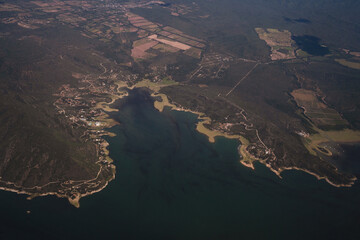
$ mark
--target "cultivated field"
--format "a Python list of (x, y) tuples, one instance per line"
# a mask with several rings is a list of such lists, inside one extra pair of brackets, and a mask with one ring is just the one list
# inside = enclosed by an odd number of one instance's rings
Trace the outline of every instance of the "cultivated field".
[[(147, 50), (151, 49), (158, 50), (161, 52), (173, 52), (184, 51), (183, 53), (194, 58), (200, 59), (202, 53), (205, 46), (204, 41), (200, 39), (190, 36), (174, 28), (167, 26), (164, 27), (160, 24), (155, 23), (148, 20), (138, 15), (128, 12), (126, 16), (129, 22), (137, 31), (138, 37), (141, 39), (134, 42), (132, 52), (132, 56), (135, 60), (138, 59), (142, 59), (151, 57), (152, 55), (146, 52)], [(156, 44), (152, 44), (155, 42)]]
[(319, 127), (324, 126), (343, 126), (347, 125), (347, 121), (344, 120), (338, 112), (333, 109), (329, 108), (325, 103), (321, 102), (315, 92), (310, 90), (302, 89), (296, 89), (291, 94), (294, 98), (298, 106), (304, 109), (304, 113), (315, 125)]
[(292, 33), (287, 30), (270, 29), (270, 28), (266, 29), (260, 28), (255, 28), (256, 31), (260, 39), (264, 40), (267, 44), (267, 45), (271, 47), (271, 59), (273, 60), (290, 59), (295, 58), (294, 47), (294, 43), (292, 39), (291, 38), (291, 34)]
[(344, 66), (355, 69), (360, 69), (360, 62), (349, 61), (345, 59), (336, 59), (335, 61)]
[(133, 43), (133, 47), (131, 52), (131, 56), (135, 59), (139, 59), (146, 58), (152, 55), (146, 52), (149, 49), (155, 46), (158, 42), (148, 39), (144, 38), (145, 39), (138, 40), (134, 42)]
[(177, 48), (181, 50), (187, 50), (191, 48), (191, 46), (175, 41), (173, 41), (161, 38), (158, 38), (158, 36), (154, 34), (154, 35), (149, 36), (148, 38), (154, 40), (171, 46)]

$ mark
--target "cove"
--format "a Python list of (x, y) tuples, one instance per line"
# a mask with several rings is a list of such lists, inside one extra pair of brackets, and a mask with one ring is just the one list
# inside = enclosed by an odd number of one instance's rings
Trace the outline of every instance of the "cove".
[(101, 192), (81, 199), (81, 207), (77, 209), (70, 205), (67, 200), (54, 197), (41, 197), (29, 201), (23, 196), (7, 192), (0, 192), (1, 211), (0, 239), (215, 239), (358, 239), (360, 235), (359, 225), (360, 207), (360, 188), (358, 182), (351, 188), (336, 188), (301, 171), (285, 171), (281, 180), (263, 165), (255, 163), (255, 171), (245, 167), (239, 163), (238, 140), (217, 137), (215, 143), (210, 143), (205, 135), (198, 133), (195, 129), (198, 120), (196, 115), (188, 112), (173, 111), (166, 107), (162, 113), (153, 108), (153, 99), (145, 89), (134, 89), (129, 91), (129, 96), (117, 101), (114, 105), (120, 111), (111, 113), (111, 117), (117, 120), (120, 124), (110, 129), (117, 137), (108, 137), (110, 155), (116, 166), (116, 178)]

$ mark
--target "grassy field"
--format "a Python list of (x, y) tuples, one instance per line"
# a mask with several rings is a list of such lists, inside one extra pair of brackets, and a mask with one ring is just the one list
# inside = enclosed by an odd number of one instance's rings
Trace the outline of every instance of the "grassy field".
[(319, 133), (315, 134), (312, 134), (307, 137), (304, 138), (304, 143), (309, 152), (314, 155), (317, 156), (317, 155), (316, 151), (325, 152), (321, 149), (326, 149), (328, 154), (329, 155), (331, 155), (331, 149), (327, 149), (323, 146), (319, 147), (321, 143), (331, 142), (342, 143), (355, 143), (360, 142), (360, 131), (356, 130), (347, 129), (336, 131), (324, 131), (320, 129), (316, 128), (314, 129)]
[(302, 89), (298, 89), (291, 92), (291, 94), (294, 98), (298, 106), (304, 109), (304, 113), (316, 126), (320, 127), (333, 126), (333, 127), (340, 126), (348, 126), (347, 122), (342, 118), (338, 112), (333, 109), (329, 108), (325, 103), (321, 102), (315, 92), (310, 90)]
[(294, 42), (291, 38), (292, 34), (287, 30), (281, 30), (269, 28), (265, 29), (259, 28), (255, 28), (255, 30), (259, 36), (260, 39), (264, 40), (271, 49), (272, 53), (271, 54), (271, 60), (290, 59), (295, 58), (294, 46)]
[(147, 79), (145, 79), (135, 84), (133, 87), (142, 88), (140, 87), (145, 87), (151, 89), (152, 91), (157, 92), (163, 87), (174, 85), (177, 85), (178, 83), (174, 81), (169, 78), (166, 77), (161, 80), (162, 81), (157, 82), (153, 82)]
[[(170, 102), (157, 92), (163, 93), (180, 106), (203, 114), (197, 128), (213, 141), (222, 131), (215, 132), (208, 129), (220, 129), (221, 125), (233, 124), (229, 135), (244, 136), (240, 150), (245, 162), (251, 158), (245, 150), (247, 145), (256, 143), (260, 148), (259, 139), (276, 153), (277, 160), (271, 164), (273, 168), (296, 166), (319, 174), (334, 175), (333, 181), (343, 179), (328, 165), (308, 152), (324, 141), (357, 141), (358, 133), (354, 130), (324, 131), (323, 126), (342, 126), (349, 122), (349, 128), (360, 129), (359, 93), (360, 89), (358, 67), (341, 55), (337, 56), (341, 64), (334, 63), (334, 57), (325, 56), (317, 59), (309, 57), (306, 61), (269, 61), (271, 57), (279, 59), (292, 56), (294, 48), (291, 38), (297, 36), (310, 35), (333, 51), (345, 48), (352, 52), (359, 52), (360, 33), (356, 24), (360, 18), (352, 0), (345, 0), (340, 3), (326, 0), (312, 1), (268, 1), (264, 0), (244, 1), (229, 0), (219, 1), (197, 0), (194, 4), (190, 1), (174, 0), (174, 4), (182, 4), (190, 6), (186, 14), (177, 17), (170, 14), (169, 9), (160, 5), (147, 8), (133, 8), (129, 11), (162, 26), (156, 28), (172, 32), (171, 42), (164, 41), (160, 33), (153, 39), (173, 45), (158, 44), (151, 47), (146, 40), (135, 42), (141, 37), (146, 37), (144, 30), (137, 32), (117, 11), (106, 19), (97, 11), (81, 11), (81, 6), (71, 13), (88, 19), (75, 27), (68, 23), (55, 21), (60, 14), (44, 13), (29, 8), (28, 15), (19, 16), (13, 11), (2, 12), (1, 20), (7, 21), (13, 17), (25, 22), (35, 20), (36, 29), (24, 28), (24, 24), (6, 24), (1, 21), (0, 46), (0, 121), (1, 151), (0, 174), (3, 179), (15, 182), (19, 185), (33, 186), (54, 180), (85, 179), (95, 174), (98, 168), (96, 144), (84, 141), (83, 135), (87, 126), (75, 127), (56, 111), (53, 104), (61, 86), (67, 84), (76, 90), (84, 87), (72, 73), (99, 77), (99, 82), (91, 87), (99, 90), (99, 94), (88, 94), (93, 101), (87, 108), (95, 106), (106, 111), (114, 111), (109, 104), (123, 95), (103, 96), (100, 89), (107, 85), (105, 74), (122, 72), (111, 81), (121, 80), (133, 87), (150, 88), (161, 101), (155, 101), (155, 107), (161, 110)], [(227, 56), (231, 59), (222, 70), (220, 76), (211, 80), (205, 73), (201, 81), (187, 82), (188, 76), (199, 67), (199, 58), (208, 54)], [(296, 97), (298, 105), (306, 109), (305, 114), (319, 127), (318, 132), (309, 136), (306, 148), (296, 132), (313, 132), (311, 125), (297, 114), (298, 108), (289, 95), (295, 89), (303, 88), (296, 77), (297, 72), (307, 79), (307, 91), (321, 90), (326, 98), (326, 107), (312, 94), (302, 92)], [(260, 64), (227, 98), (223, 97), (253, 66), (255, 61)], [(153, 58), (135, 62), (131, 55), (132, 47), (139, 58), (147, 51)], [(114, 24), (121, 23), (113, 34), (108, 26), (102, 25), (112, 19)], [(110, 125), (114, 123), (103, 115), (96, 120)], [(241, 121), (258, 130), (258, 136), (252, 131), (247, 131)], [(285, 21), (286, 17), (307, 19), (303, 22)], [(77, 105), (72, 112), (78, 112), (84, 107)], [(277, 55), (269, 56), (269, 46)], [(219, 57), (219, 67), (223, 65), (223, 57)], [(304, 52), (298, 51), (301, 57), (307, 57)], [(209, 73), (216, 71), (220, 68), (210, 68)], [(79, 102), (86, 101), (86, 97), (75, 100)], [(333, 29), (341, 29), (341, 35)], [(131, 22), (136, 24), (134, 14)]]
[(360, 70), (360, 62), (357, 62), (349, 61), (345, 59), (335, 59), (335, 61), (344, 66), (351, 68)]

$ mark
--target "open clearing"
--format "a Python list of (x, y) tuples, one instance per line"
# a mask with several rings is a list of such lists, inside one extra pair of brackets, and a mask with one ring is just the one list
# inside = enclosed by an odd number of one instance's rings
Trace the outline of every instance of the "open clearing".
[(295, 58), (294, 46), (294, 42), (291, 38), (291, 34), (292, 33), (287, 30), (286, 30), (280, 31), (282, 30), (267, 28), (269, 29), (258, 28), (254, 28), (257, 33), (260, 39), (264, 40), (267, 44), (267, 45), (271, 47), (271, 59), (273, 60), (290, 59)]
[(317, 95), (314, 91), (303, 89), (296, 89), (291, 94), (294, 98), (298, 106), (304, 109), (304, 113), (315, 125), (319, 127), (324, 126), (330, 126), (347, 125), (347, 123), (341, 116), (338, 112), (330, 108), (325, 104), (319, 100)]
[(316, 151), (325, 152), (321, 149), (326, 149), (327, 155), (331, 155), (331, 149), (327, 149), (326, 146), (320, 146), (321, 143), (331, 142), (344, 143), (349, 143), (360, 142), (360, 131), (350, 130), (352, 129), (347, 129), (336, 131), (324, 131), (315, 127), (314, 128), (318, 133), (310, 135), (304, 138), (304, 144), (310, 153), (316, 156), (317, 155)]
[(149, 49), (157, 44), (158, 44), (158, 42), (147, 39), (140, 39), (142, 40), (135, 41), (133, 44), (133, 48), (131, 54), (131, 55), (134, 59), (145, 58), (149, 56), (149, 53), (145, 52)]
[(360, 62), (355, 62), (349, 61), (345, 59), (336, 59), (335, 61), (344, 66), (351, 68), (360, 70)]
[(191, 46), (178, 42), (174, 41), (166, 40), (167, 39), (157, 38), (159, 37), (155, 34), (150, 36), (147, 38), (154, 40), (171, 46), (177, 48), (181, 50), (187, 50), (191, 48)]
[(158, 44), (151, 48), (154, 49), (159, 50), (161, 52), (175, 52), (179, 51), (179, 49), (162, 43), (158, 43)]

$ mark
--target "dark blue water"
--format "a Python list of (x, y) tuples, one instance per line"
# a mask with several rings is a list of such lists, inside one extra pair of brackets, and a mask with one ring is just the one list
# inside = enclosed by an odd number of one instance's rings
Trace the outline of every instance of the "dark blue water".
[(360, 178), (360, 143), (355, 143), (357, 144), (342, 144), (338, 145), (337, 152), (333, 158), (333, 162), (336, 166), (336, 167), (342, 171), (351, 173), (355, 175), (359, 178)]
[(292, 38), (296, 43), (300, 49), (312, 55), (319, 56), (323, 56), (330, 53), (329, 49), (328, 48), (321, 45), (321, 39), (318, 38), (314, 36), (307, 35), (304, 35), (300, 36), (292, 36)]
[(196, 116), (192, 114), (167, 110), (161, 113), (153, 108), (152, 101), (148, 94), (140, 90), (135, 90), (117, 106), (120, 110), (113, 117), (118, 119), (122, 124), (111, 129), (118, 137), (107, 138), (110, 144), (110, 153), (117, 167), (116, 179), (104, 190), (80, 200), (81, 207), (77, 209), (68, 204), (66, 200), (53, 197), (43, 197), (28, 201), (22, 196), (7, 192), (0, 192), (1, 206), (0, 239), (172, 239), (316, 239), (360, 239), (360, 188), (358, 184), (351, 188), (335, 188), (305, 173), (294, 171), (285, 172), (281, 180), (263, 166), (257, 163), (255, 172), (239, 164), (237, 150), (238, 141), (218, 137), (214, 144), (209, 143), (205, 136), (195, 131)]
[(301, 23), (310, 24), (311, 22), (311, 21), (305, 18), (297, 18), (293, 19), (293, 18), (284, 17), (284, 20), (291, 23)]

